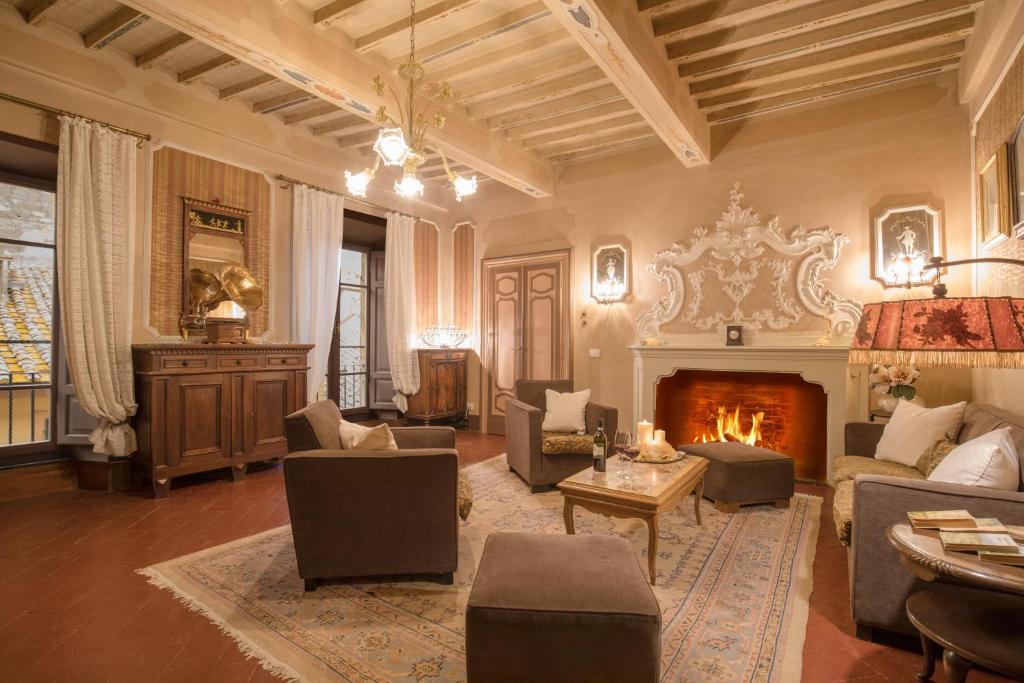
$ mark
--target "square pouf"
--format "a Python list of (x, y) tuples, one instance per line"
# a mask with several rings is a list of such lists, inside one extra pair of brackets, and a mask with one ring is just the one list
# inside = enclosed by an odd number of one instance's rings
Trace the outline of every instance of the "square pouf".
[(573, 535), (494, 533), (487, 538), (466, 610), (466, 655), (468, 680), (475, 683), (494, 681), (652, 681), (659, 680), (661, 611), (631, 545), (622, 538), (604, 535)]
[(790, 498), (794, 495), (795, 484), (794, 463), (789, 456), (767, 449), (734, 442), (716, 442), (712, 443), (686, 445), (684, 451), (707, 458), (709, 463), (704, 482), (703, 496), (713, 501), (716, 509), (725, 512), (737, 512), (741, 505), (770, 503), (778, 507), (788, 507)]

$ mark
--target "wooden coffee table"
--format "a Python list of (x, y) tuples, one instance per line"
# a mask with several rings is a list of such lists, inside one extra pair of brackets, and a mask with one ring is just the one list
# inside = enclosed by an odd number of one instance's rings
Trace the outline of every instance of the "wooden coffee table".
[(567, 534), (575, 534), (573, 514), (575, 505), (596, 513), (622, 518), (637, 518), (645, 521), (648, 527), (648, 561), (650, 583), (655, 585), (655, 563), (657, 550), (659, 517), (692, 492), (696, 492), (694, 504), (697, 525), (701, 524), (700, 504), (708, 461), (701, 456), (687, 456), (681, 461), (665, 464), (636, 463), (632, 467), (635, 479), (629, 482), (614, 472), (624, 464), (615, 459), (609, 459), (606, 473), (595, 473), (592, 467), (564, 480), (558, 484), (564, 499), (564, 521)]

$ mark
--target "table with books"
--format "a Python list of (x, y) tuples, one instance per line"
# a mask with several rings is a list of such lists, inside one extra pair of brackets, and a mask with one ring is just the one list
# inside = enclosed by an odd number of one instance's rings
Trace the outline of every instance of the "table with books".
[(912, 595), (906, 602), (907, 616), (920, 633), (924, 652), (923, 670), (918, 676), (922, 681), (932, 676), (937, 658), (941, 655), (947, 681), (964, 681), (972, 664), (979, 664), (1004, 675), (1024, 679), (1024, 631), (1018, 628), (1024, 609), (1024, 527), (1005, 525), (993, 518), (975, 518), (966, 510), (908, 512), (908, 522), (893, 524), (887, 531), (888, 540), (900, 554), (904, 566), (920, 579), (952, 584), (941, 590), (927, 590)]

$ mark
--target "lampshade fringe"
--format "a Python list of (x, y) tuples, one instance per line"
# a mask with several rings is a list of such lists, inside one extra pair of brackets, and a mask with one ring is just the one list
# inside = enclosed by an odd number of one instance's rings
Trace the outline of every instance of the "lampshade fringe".
[(921, 367), (973, 368), (998, 369), (1012, 369), (1024, 367), (1024, 351), (1009, 351), (971, 350), (936, 350), (916, 351), (894, 350), (850, 349), (849, 363), (853, 365), (869, 365), (873, 364), (892, 365), (913, 365)]

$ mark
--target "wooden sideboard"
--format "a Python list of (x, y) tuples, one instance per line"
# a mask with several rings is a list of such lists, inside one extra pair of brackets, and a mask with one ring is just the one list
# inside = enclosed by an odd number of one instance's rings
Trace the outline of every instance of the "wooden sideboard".
[(139, 449), (133, 460), (134, 476), (149, 481), (156, 497), (167, 496), (172, 477), (230, 467), (236, 480), (245, 476), (246, 463), (282, 457), (288, 452), (283, 418), (306, 405), (307, 355), (311, 345), (170, 343), (134, 345), (133, 357), (138, 408), (135, 420)]
[(417, 349), (420, 378), (420, 390), (408, 399), (408, 409), (405, 414), (406, 418), (420, 420), (428, 424), (432, 421), (457, 417), (464, 417), (467, 406), (467, 371), (468, 351), (461, 349)]

